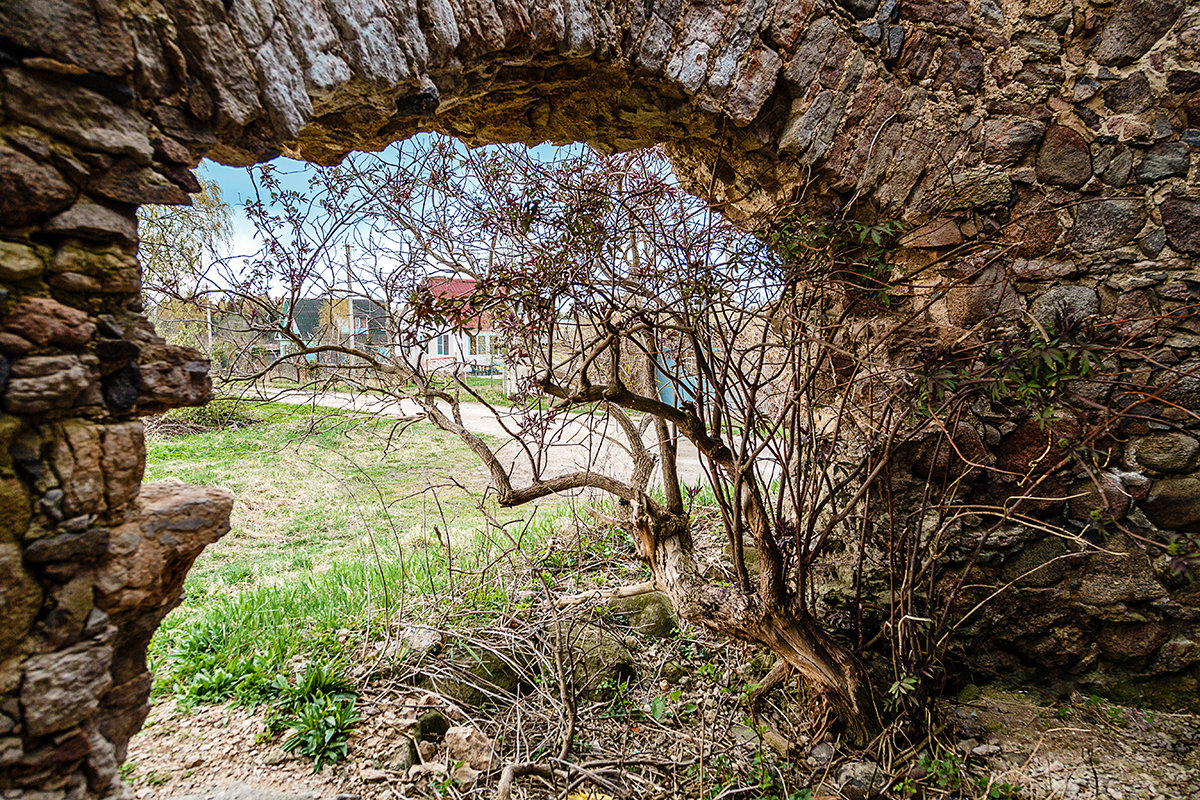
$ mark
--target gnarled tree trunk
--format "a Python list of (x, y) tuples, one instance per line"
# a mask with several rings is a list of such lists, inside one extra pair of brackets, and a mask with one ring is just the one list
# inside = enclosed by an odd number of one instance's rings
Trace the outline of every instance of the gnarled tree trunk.
[(644, 504), (635, 511), (634, 522), (639, 547), (661, 589), (668, 595), (680, 617), (717, 633), (768, 648), (802, 678), (810, 689), (829, 703), (855, 743), (864, 744), (883, 727), (867, 669), (853, 653), (826, 632), (808, 610), (799, 604), (764, 601), (761, 590), (744, 591), (736, 586), (718, 586), (704, 579), (697, 571), (690, 528), (685, 518), (668, 514)]

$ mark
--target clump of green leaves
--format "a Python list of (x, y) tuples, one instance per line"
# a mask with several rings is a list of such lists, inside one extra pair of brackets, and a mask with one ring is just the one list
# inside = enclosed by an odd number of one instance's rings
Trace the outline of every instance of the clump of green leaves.
[(694, 702), (683, 700), (682, 690), (674, 689), (667, 694), (655, 697), (650, 704), (649, 713), (656, 720), (672, 717), (683, 720), (697, 713), (699, 709), (698, 705)]
[(1174, 533), (1169, 535), (1166, 549), (1167, 563), (1170, 570), (1179, 577), (1189, 582), (1195, 581), (1200, 574), (1200, 537), (1185, 533)]
[(917, 766), (923, 774), (919, 777), (908, 776), (893, 786), (892, 791), (901, 796), (930, 795), (930, 791), (939, 796), (948, 794), (953, 797), (974, 798), (981, 800), (1019, 800), (1021, 793), (1019, 786), (1003, 782), (998, 782), (989, 776), (974, 773), (962, 757), (950, 751), (945, 751), (938, 755), (924, 754), (919, 758)]
[(199, 704), (231, 701), (251, 709), (275, 696), (273, 686), (287, 656), (280, 648), (266, 645), (259, 649), (236, 658), (229, 658), (226, 646), (228, 631), (225, 625), (211, 621), (206, 624), (199, 624), (185, 631), (178, 639), (175, 648), (164, 656), (157, 655), (164, 663), (155, 663), (154, 667), (160, 678), (158, 689), (174, 692), (180, 705), (188, 709)]
[(907, 699), (917, 691), (920, 683), (919, 678), (914, 675), (905, 675), (892, 683), (888, 690), (888, 695), (884, 702), (891, 711), (905, 705)]
[(805, 215), (777, 223), (764, 236), (766, 245), (793, 279), (812, 279), (823, 276), (842, 283), (855, 295), (887, 307), (893, 303), (892, 287), (895, 281), (897, 268), (892, 257), (903, 226), (899, 221), (890, 220), (868, 223), (852, 219), (814, 219)]
[(344, 674), (339, 664), (310, 661), (303, 672), (292, 682), (282, 675), (277, 675), (273, 683), (277, 698), (272, 704), (277, 715), (293, 716), (299, 713), (304, 706), (319, 698), (326, 697), (337, 699), (351, 699), (355, 697), (354, 686)]
[(278, 675), (274, 686), (279, 694), (268, 726), (287, 728), (293, 732), (282, 743), (283, 750), (296, 751), (314, 761), (314, 772), (319, 772), (324, 766), (344, 760), (348, 752), (348, 736), (360, 719), (356, 709), (356, 695), (351, 684), (337, 666), (310, 662), (303, 673), (293, 683)]
[(1065, 404), (1071, 382), (1095, 378), (1104, 364), (1105, 349), (1102, 337), (1091, 323), (1060, 311), (1049, 326), (1023, 324), (1005, 336), (984, 345), (957, 349), (944, 347), (924, 349), (918, 356), (917, 382), (913, 386), (917, 410), (929, 414), (952, 398), (970, 393), (985, 393), (993, 402), (1026, 407), (1043, 426), (1052, 420), (1058, 409)]
[(290, 651), (276, 643), (265, 643), (262, 650), (229, 660), (224, 645), (228, 633), (220, 623), (198, 624), (184, 633), (169, 656), (172, 668), (164, 675), (165, 688), (175, 693), (180, 705), (189, 708), (199, 704), (226, 702), (252, 709), (260, 705), (270, 706), (266, 724), (272, 735), (289, 728), (293, 731), (283, 743), (284, 750), (296, 751), (314, 760), (314, 771), (346, 758), (347, 738), (359, 718), (355, 709), (356, 692), (337, 661), (310, 661), (304, 671), (291, 680), (285, 674)]
[(1101, 358), (1094, 348), (1057, 335), (1042, 336), (1035, 334), (1028, 339), (1011, 337), (989, 347), (984, 360), (987, 389), (995, 402), (1015, 402), (1033, 410), (1041, 419), (1049, 421), (1047, 416), (1060, 401), (1069, 382), (1091, 378), (1101, 363)]
[(285, 720), (284, 724), (293, 731), (283, 743), (282, 748), (287, 751), (296, 751), (313, 760), (315, 773), (321, 771), (324, 766), (344, 760), (348, 753), (348, 735), (360, 720), (356, 710), (354, 697), (339, 699), (329, 696), (320, 696), (305, 704), (300, 710), (296, 717)]

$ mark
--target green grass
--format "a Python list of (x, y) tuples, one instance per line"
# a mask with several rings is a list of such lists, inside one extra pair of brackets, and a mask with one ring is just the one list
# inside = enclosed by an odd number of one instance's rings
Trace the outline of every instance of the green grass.
[(324, 663), (349, 663), (364, 640), (381, 634), (416, 607), (447, 613), (466, 609), (483, 619), (511, 605), (506, 580), (524, 556), (549, 537), (561, 504), (501, 512), (492, 505), (487, 510), (506, 527), (490, 526), (468, 489), (481, 490), (487, 480), (474, 455), (456, 438), (422, 422), (407, 427), (373, 416), (269, 403), (250, 407), (261, 424), (148, 442), (147, 481), (168, 478), (230, 489), (236, 497), (230, 534), (205, 550), (187, 578), (184, 603), (166, 619), (150, 645), (160, 693), (171, 692), (186, 704), (232, 699), (246, 705), (272, 701), (295, 658)]
[(455, 437), (422, 423), (403, 428), (393, 421), (370, 416), (279, 404), (249, 406), (252, 414), (264, 420), (260, 425), (148, 442), (146, 481), (176, 478), (182, 482), (227, 488), (236, 496), (231, 533), (201, 556), (188, 579), (189, 594), (204, 596), (228, 587), (259, 582), (284, 583), (294, 575), (327, 568), (333, 562), (390, 543), (435, 539), (434, 526), (453, 543), (469, 539), (482, 520), (474, 498), (453, 481), (480, 493), (488, 480), (476, 457)]
[(513, 405), (512, 400), (503, 392), (503, 379), (501, 375), (489, 376), (472, 376), (464, 377), (465, 384), (473, 390), (486, 402), (494, 406), (503, 407), (509, 407)]

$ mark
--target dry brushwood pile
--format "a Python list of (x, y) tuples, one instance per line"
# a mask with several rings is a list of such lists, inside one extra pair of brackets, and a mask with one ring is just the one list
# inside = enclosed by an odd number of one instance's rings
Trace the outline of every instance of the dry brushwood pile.
[[(869, 755), (834, 732), (830, 719), (797, 684), (755, 697), (775, 658), (767, 651), (721, 640), (677, 620), (662, 593), (603, 590), (604, 585), (634, 586), (645, 573), (631, 548), (603, 529), (578, 530), (551, 543), (550, 554), (509, 576), (512, 601), (496, 614), (437, 614), (436, 601), (410, 611), (385, 637), (359, 642), (347, 679), (358, 689), (357, 721), (350, 733), (346, 759), (314, 770), (314, 761), (281, 746), (286, 737), (272, 723), (270, 709), (211, 705), (188, 709), (163, 696), (130, 749), (125, 777), (141, 800), (256, 797), (271, 800), (450, 798), (570, 798), (576, 800), (697, 797), (712, 800), (741, 797), (804, 800), (814, 798), (1112, 798), (1187, 798), (1200, 796), (1200, 718), (1113, 706), (1097, 698), (1039, 696), (1016, 690), (965, 686), (957, 699), (939, 705), (940, 727), (926, 740), (903, 752), (884, 748)], [(721, 562), (721, 541), (710, 536), (703, 550), (710, 570)], [(313, 666), (299, 659), (291, 666), (298, 677)]]
[(203, 407), (175, 409), (163, 415), (147, 418), (144, 422), (145, 432), (148, 438), (172, 438), (224, 429), (237, 429), (253, 425), (261, 421), (235, 400), (215, 399)]

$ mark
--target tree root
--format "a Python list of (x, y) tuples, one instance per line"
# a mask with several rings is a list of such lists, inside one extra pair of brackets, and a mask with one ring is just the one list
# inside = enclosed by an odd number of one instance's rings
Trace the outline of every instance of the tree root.
[(785, 660), (779, 657), (758, 687), (748, 693), (746, 700), (747, 705), (752, 713), (756, 714), (761, 707), (762, 699), (766, 694), (787, 680), (791, 672), (791, 665)]
[(509, 763), (503, 770), (496, 788), (496, 800), (512, 800), (512, 790), (517, 778), (535, 775), (550, 781), (554, 780), (554, 771), (549, 767), (531, 762)]

